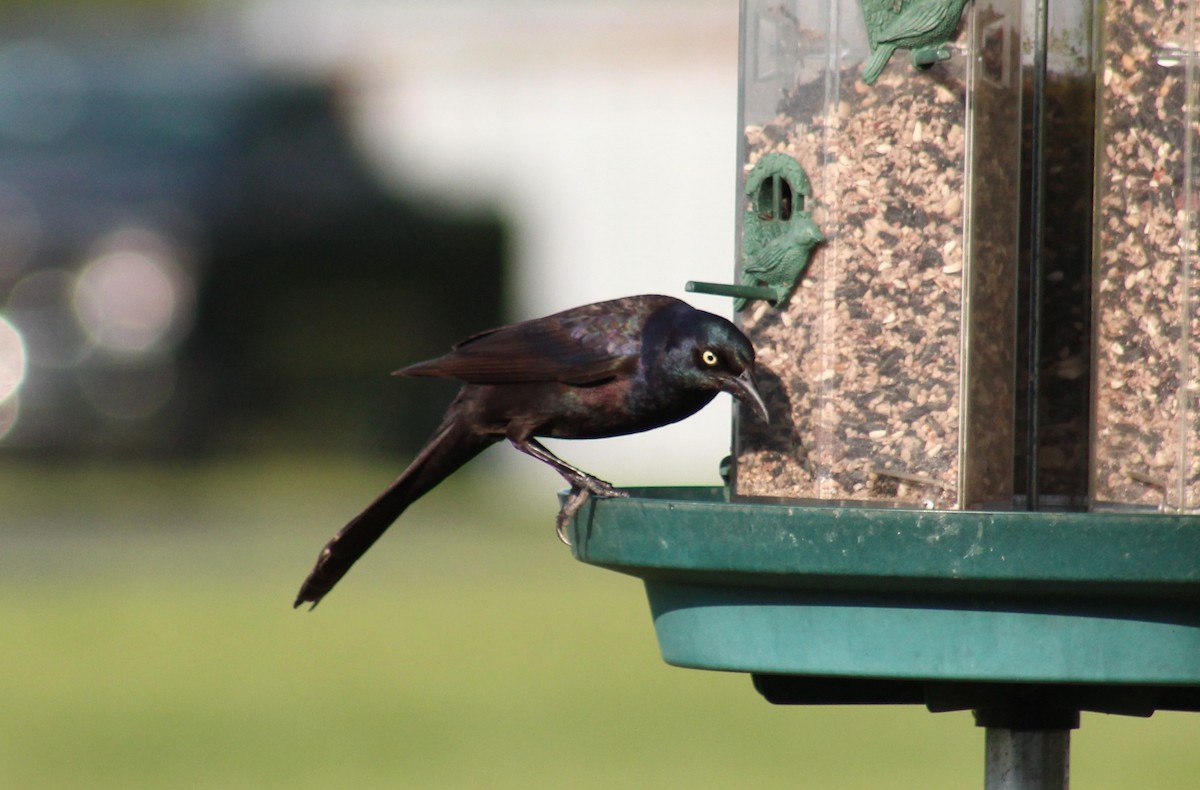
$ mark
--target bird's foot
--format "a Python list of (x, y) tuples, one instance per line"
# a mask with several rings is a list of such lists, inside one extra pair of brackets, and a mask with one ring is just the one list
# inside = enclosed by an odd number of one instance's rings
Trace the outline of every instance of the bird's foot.
[(565, 545), (571, 546), (567, 533), (568, 525), (592, 495), (608, 498), (619, 497), (629, 497), (629, 493), (619, 490), (609, 483), (584, 473), (567, 478), (572, 487), (556, 518), (556, 534)]
[(586, 502), (592, 492), (586, 488), (572, 487), (556, 518), (556, 533), (559, 539), (563, 544), (568, 546), (572, 545), (567, 535), (567, 529), (569, 524)]
[(616, 497), (629, 497), (628, 493), (618, 489), (608, 482), (584, 473), (577, 476), (573, 475), (568, 480), (571, 484), (573, 489), (584, 489), (597, 496), (609, 498)]

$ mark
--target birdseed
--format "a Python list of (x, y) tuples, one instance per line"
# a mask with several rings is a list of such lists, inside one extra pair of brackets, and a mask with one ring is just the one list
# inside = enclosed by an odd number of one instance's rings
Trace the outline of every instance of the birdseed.
[[(827, 70), (785, 91), (774, 116), (763, 121), (745, 117), (744, 173), (766, 152), (784, 152), (801, 162), (813, 186), (809, 210), (829, 241), (818, 247), (790, 300), (779, 308), (752, 301), (738, 319), (757, 349), (760, 389), (773, 414), (769, 426), (747, 417), (736, 426), (734, 493), (739, 496), (953, 508), (1012, 502), (1013, 325), (1020, 75), (995, 73), (1020, 60), (998, 50), (1010, 41), (982, 31), (975, 41), (984, 63), (973, 85), (974, 118), (968, 112), (965, 59), (961, 54), (922, 73), (912, 68), (905, 52), (897, 53), (874, 87), (861, 83), (859, 63), (831, 75)], [(965, 49), (973, 25), (963, 21), (955, 45)], [(968, 127), (976, 137), (968, 150)]]
[(1098, 161), (1097, 249), (1094, 285), (1094, 425), (1091, 496), (1093, 508), (1131, 506), (1169, 510), (1200, 510), (1200, 268), (1197, 264), (1197, 211), (1200, 199), (1192, 182), (1197, 136), (1196, 95), (1187, 96), (1187, 85), (1196, 83), (1197, 53), (1189, 50), (1189, 18), (1193, 13), (1193, 3), (1134, 0), (1111, 0), (1105, 5)]

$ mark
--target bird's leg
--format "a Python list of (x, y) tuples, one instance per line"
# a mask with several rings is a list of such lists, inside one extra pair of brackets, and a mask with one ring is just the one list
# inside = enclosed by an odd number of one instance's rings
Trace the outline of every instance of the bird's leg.
[(561, 542), (568, 546), (572, 545), (566, 533), (568, 524), (587, 501), (591, 493), (587, 488), (573, 487), (564, 502), (556, 519), (556, 532)]
[(593, 476), (563, 461), (533, 438), (510, 439), (511, 444), (517, 449), (551, 466), (571, 485), (572, 489), (585, 489), (592, 494), (603, 497), (628, 497), (627, 493), (620, 491), (607, 482)]

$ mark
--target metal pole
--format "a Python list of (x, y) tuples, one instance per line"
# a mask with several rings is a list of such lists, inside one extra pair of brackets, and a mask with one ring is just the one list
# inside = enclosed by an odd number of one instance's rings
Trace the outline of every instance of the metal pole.
[(996, 727), (987, 727), (985, 739), (986, 764), (985, 773), (985, 790), (1066, 790), (1069, 786), (1069, 762), (1070, 730), (1015, 730)]
[(985, 728), (985, 790), (1067, 790), (1069, 786), (1069, 763), (1070, 731), (1079, 727), (1079, 710), (1063, 699), (1056, 689), (1048, 686), (1000, 684), (988, 690), (984, 705), (974, 710), (976, 725)]

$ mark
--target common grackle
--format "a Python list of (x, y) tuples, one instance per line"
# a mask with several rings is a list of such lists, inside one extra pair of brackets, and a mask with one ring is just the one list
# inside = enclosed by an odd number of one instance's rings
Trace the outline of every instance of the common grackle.
[[(732, 394), (766, 420), (768, 414), (753, 380), (754, 350), (745, 336), (731, 322), (668, 296), (643, 295), (592, 304), (487, 331), (459, 343), (447, 355), (398, 370), (394, 375), (461, 379), (465, 382), (434, 434), (410, 465), (380, 496), (329, 540), (300, 590), (294, 606), (310, 601), (315, 606), (409, 505), (493, 443), (507, 438), (514, 447), (552, 466), (573, 488), (564, 511), (578, 510), (589, 494), (620, 497), (618, 489), (557, 458), (534, 437), (589, 439), (636, 433), (679, 421), (697, 412), (721, 390)], [(567, 516), (559, 515), (560, 538)]]

